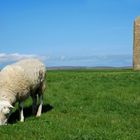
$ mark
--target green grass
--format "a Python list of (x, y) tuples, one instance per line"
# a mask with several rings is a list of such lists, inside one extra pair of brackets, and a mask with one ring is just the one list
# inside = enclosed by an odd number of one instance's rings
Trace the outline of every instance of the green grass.
[(47, 88), (44, 99), (44, 112), (40, 118), (36, 118), (30, 114), (31, 99), (26, 102), (26, 109), (25, 107), (26, 115), (26, 119), (24, 123), (20, 123), (16, 114), (17, 111), (14, 113), (12, 118), (14, 119), (13, 123), (6, 126), (0, 126), (0, 140), (66, 140), (140, 140), (140, 72), (134, 72), (131, 70), (78, 70), (64, 71), (60, 71), (48, 71), (47, 76)]

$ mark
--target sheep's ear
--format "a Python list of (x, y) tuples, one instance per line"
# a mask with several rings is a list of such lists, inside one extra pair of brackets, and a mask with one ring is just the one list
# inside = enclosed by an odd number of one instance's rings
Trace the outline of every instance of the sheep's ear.
[(13, 109), (14, 108), (10, 103), (6, 101), (4, 104), (4, 105), (10, 109)]
[(8, 107), (13, 109), (14, 107), (10, 104), (9, 103)]

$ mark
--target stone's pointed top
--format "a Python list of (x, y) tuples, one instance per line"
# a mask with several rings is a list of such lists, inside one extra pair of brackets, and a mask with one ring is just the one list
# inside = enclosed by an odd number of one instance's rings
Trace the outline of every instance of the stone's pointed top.
[(134, 52), (133, 59), (133, 64), (134, 70), (139, 70), (140, 72), (140, 16), (139, 16), (135, 19), (134, 26), (134, 49), (133, 54)]
[(140, 23), (140, 16), (138, 16), (137, 18), (136, 16), (135, 22)]

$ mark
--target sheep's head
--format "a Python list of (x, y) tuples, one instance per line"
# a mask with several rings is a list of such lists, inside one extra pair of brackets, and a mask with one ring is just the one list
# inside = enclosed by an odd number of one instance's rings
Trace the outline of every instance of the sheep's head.
[(7, 121), (13, 108), (15, 108), (7, 101), (0, 101), (0, 125), (6, 125), (7, 123)]

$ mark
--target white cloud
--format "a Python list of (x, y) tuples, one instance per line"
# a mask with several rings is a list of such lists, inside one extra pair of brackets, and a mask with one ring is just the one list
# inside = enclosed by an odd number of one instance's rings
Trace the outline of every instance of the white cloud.
[(22, 59), (31, 58), (37, 58), (43, 61), (43, 62), (47, 62), (51, 59), (50, 56), (41, 55), (31, 54), (27, 54), (13, 53), (0, 53), (0, 68), (4, 67), (5, 65), (10, 64), (14, 62), (18, 61)]
[(24, 54), (14, 53), (10, 54), (4, 53), (0, 53), (0, 61), (1, 63), (8, 62), (16, 61), (27, 58), (34, 58), (39, 57), (37, 55), (29, 54)]

